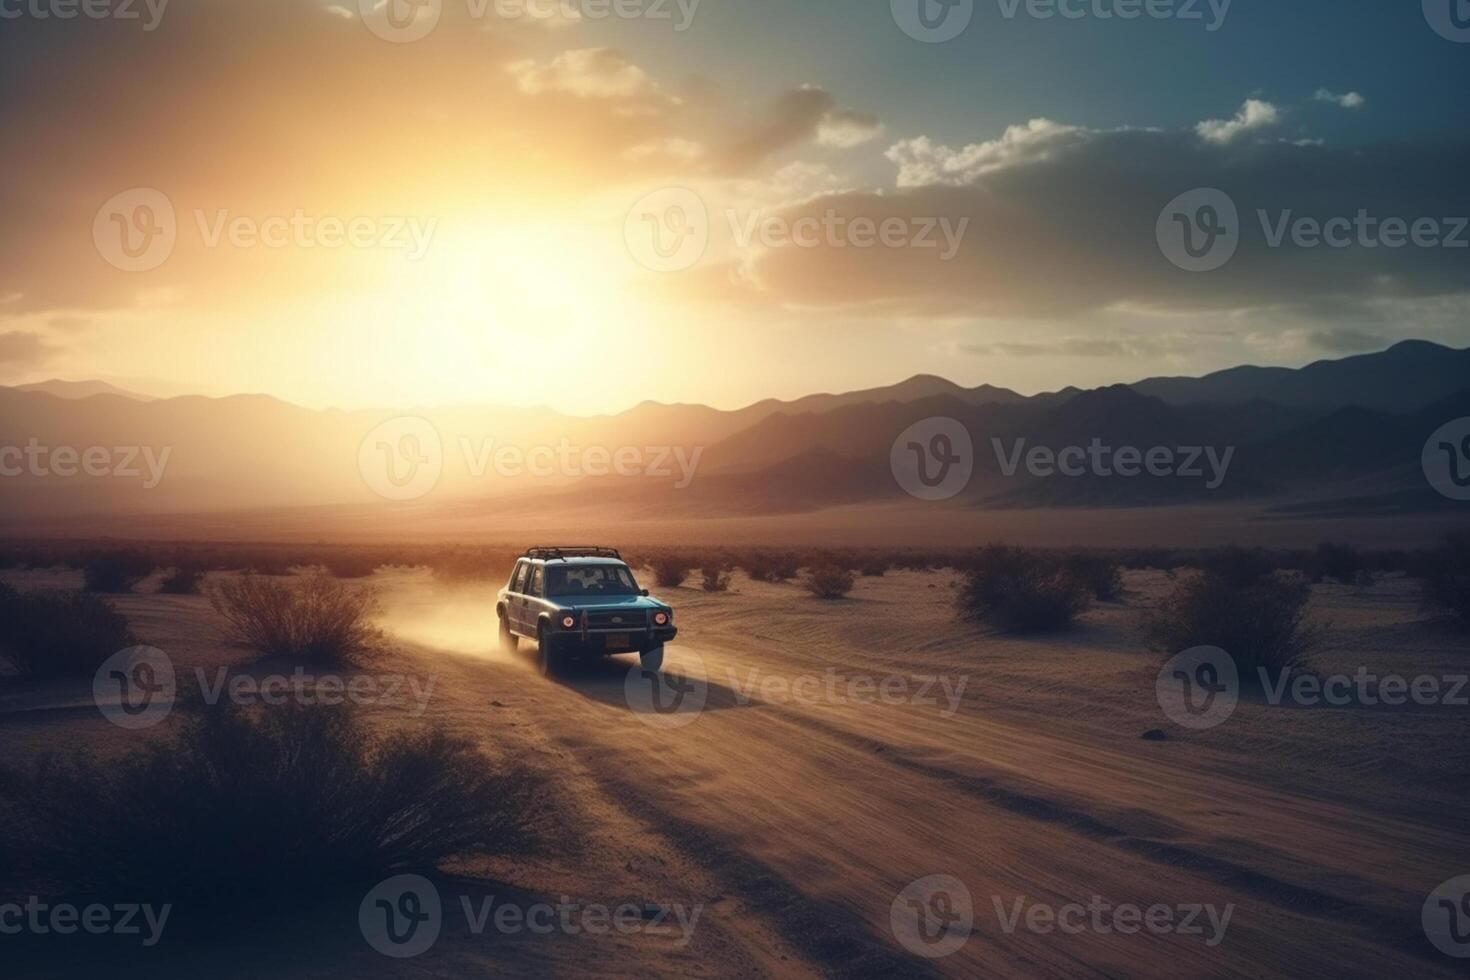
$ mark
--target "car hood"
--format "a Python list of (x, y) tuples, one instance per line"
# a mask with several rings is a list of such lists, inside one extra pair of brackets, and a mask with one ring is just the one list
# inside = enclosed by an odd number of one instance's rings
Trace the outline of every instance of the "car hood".
[(664, 609), (668, 606), (651, 597), (634, 596), (557, 596), (548, 600), (562, 607), (575, 608), (623, 609), (631, 610)]

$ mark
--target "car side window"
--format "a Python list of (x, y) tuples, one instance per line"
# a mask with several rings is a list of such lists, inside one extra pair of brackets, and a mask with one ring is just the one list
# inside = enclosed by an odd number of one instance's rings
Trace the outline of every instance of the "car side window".
[(527, 594), (534, 596), (541, 596), (543, 592), (544, 566), (538, 565), (534, 565), (533, 570), (530, 587)]
[(524, 594), (530, 563), (523, 560), (518, 563), (511, 580), (510, 591), (519, 594)]

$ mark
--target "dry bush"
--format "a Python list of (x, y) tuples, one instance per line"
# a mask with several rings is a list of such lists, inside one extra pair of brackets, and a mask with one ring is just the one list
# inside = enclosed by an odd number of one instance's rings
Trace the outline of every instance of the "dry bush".
[(234, 638), (265, 657), (284, 657), (331, 665), (357, 665), (380, 648), (382, 633), (370, 624), (377, 607), (376, 593), (369, 589), (348, 587), (323, 574), (308, 575), (293, 583), (248, 574), (233, 578), (222, 578), (210, 583), (207, 594), (213, 607), (229, 622)]
[(140, 552), (130, 551), (97, 555), (85, 561), (82, 566), (86, 591), (113, 594), (129, 593), (137, 583), (150, 574), (154, 566), (152, 559)]
[(752, 551), (744, 554), (738, 559), (738, 565), (745, 570), (748, 576), (754, 581), (777, 582), (789, 581), (797, 576), (800, 566), (799, 560), (793, 553), (785, 552)]
[(411, 871), (432, 873), (444, 859), (463, 854), (506, 855), (527, 849), (531, 822), (544, 820), (548, 809), (537, 804), (540, 781), (521, 768), (496, 768), (468, 742), (435, 730), (375, 736), (346, 708), (295, 705), (250, 711), (223, 701), (186, 720), (171, 739), (147, 742), (114, 759), (44, 760), (32, 770), (0, 778), (0, 811), (20, 864), (0, 890), (21, 894), (33, 891), (105, 901), (173, 903), (183, 928), (212, 914), (239, 915), (280, 900), (353, 893), (389, 875)]
[(1249, 563), (1242, 564), (1237, 558), (1223, 562), (1219, 569), (1185, 577), (1170, 596), (1164, 600), (1145, 630), (1154, 647), (1172, 653), (1198, 646), (1217, 646), (1234, 658), (1244, 684), (1259, 685), (1263, 675), (1274, 683), (1282, 673), (1296, 667), (1321, 640), (1321, 630), (1305, 625), (1305, 608), (1312, 590), (1304, 580), (1274, 572), (1251, 577), (1242, 573)]
[(182, 595), (192, 595), (199, 594), (203, 580), (204, 572), (194, 565), (178, 565), (160, 582), (160, 591), (165, 594)]
[(19, 593), (0, 584), (0, 651), (22, 675), (35, 677), (90, 676), (113, 654), (137, 643), (125, 618), (104, 599), (85, 592), (53, 592)]
[(855, 577), (850, 571), (834, 564), (817, 565), (810, 570), (803, 584), (811, 594), (823, 599), (833, 600), (845, 597), (855, 585)]
[(707, 592), (725, 592), (730, 588), (731, 576), (723, 565), (709, 565), (701, 568), (701, 588)]
[(1103, 602), (1115, 602), (1121, 599), (1123, 591), (1122, 568), (1117, 561), (1104, 554), (1087, 552), (1068, 555), (1063, 562), (1063, 567), (1090, 591), (1094, 599)]
[(1350, 545), (1322, 542), (1307, 564), (1312, 581), (1316, 582), (1331, 579), (1343, 584), (1353, 584), (1359, 581), (1360, 573), (1367, 572), (1371, 575), (1362, 555)]
[(656, 584), (661, 587), (669, 588), (681, 586), (693, 571), (695, 564), (691, 559), (685, 556), (667, 553), (650, 556), (649, 565), (654, 572)]
[(1470, 534), (1453, 534), (1448, 537), (1445, 546), (1425, 559), (1421, 576), (1421, 596), (1426, 609), (1432, 614), (1448, 617), (1460, 629), (1470, 629)]
[(987, 623), (1005, 631), (1021, 633), (1039, 632), (1066, 628), (1089, 605), (1091, 595), (1087, 586), (1050, 556), (1000, 545), (985, 547), (966, 563), (966, 579), (957, 597), (957, 605), (962, 617), (974, 621)]

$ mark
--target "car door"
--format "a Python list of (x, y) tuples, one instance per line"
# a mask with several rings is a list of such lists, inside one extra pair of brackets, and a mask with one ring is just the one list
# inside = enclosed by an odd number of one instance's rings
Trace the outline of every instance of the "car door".
[(521, 559), (518, 563), (511, 580), (506, 601), (508, 620), (513, 632), (525, 635), (525, 623), (526, 601), (525, 592), (530, 574), (531, 562)]
[(536, 636), (540, 614), (544, 607), (544, 603), (541, 597), (544, 595), (544, 581), (545, 565), (538, 563), (533, 563), (531, 569), (530, 580), (526, 588), (526, 597), (524, 609), (525, 621), (525, 635), (532, 638)]

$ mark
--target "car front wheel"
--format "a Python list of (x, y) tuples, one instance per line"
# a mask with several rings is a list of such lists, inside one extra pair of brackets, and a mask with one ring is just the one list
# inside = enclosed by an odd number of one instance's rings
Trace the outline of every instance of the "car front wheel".
[(664, 659), (664, 647), (661, 645), (640, 653), (641, 669), (655, 672), (661, 670)]

